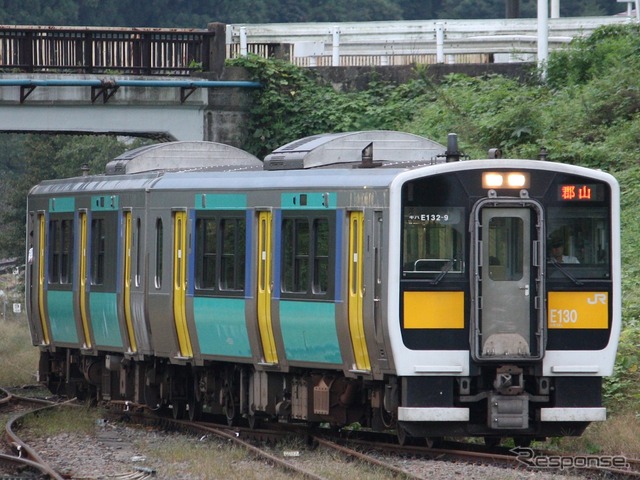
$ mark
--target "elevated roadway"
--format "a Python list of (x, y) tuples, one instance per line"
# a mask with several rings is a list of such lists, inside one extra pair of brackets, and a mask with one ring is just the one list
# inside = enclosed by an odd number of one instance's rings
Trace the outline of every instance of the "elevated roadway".
[(39, 74), (5, 74), (0, 76), (0, 132), (85, 133), (116, 134), (152, 137), (162, 140), (208, 140), (234, 144), (239, 144), (250, 91), (259, 87), (259, 83), (243, 80), (208, 80), (195, 78), (106, 76), (69, 74), (63, 75)]

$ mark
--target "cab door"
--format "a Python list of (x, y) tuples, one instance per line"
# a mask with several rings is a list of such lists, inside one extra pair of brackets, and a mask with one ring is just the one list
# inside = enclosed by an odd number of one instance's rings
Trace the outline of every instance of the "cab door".
[(474, 271), (475, 308), (473, 314), (474, 338), (476, 359), (497, 360), (537, 359), (542, 357), (543, 321), (543, 310), (540, 306), (543, 284), (540, 239), (542, 235), (541, 209), (533, 202), (518, 203), (493, 201), (476, 209), (474, 238), (476, 247)]

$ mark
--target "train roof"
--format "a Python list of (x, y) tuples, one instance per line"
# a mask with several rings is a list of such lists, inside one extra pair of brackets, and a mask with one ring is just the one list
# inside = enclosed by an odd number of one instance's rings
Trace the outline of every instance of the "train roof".
[(31, 195), (58, 195), (67, 193), (103, 191), (224, 190), (309, 188), (388, 188), (399, 178), (406, 179), (464, 169), (513, 167), (515, 160), (519, 167), (597, 175), (592, 171), (573, 166), (528, 160), (503, 159), (455, 161), (448, 163), (446, 157), (457, 150), (457, 145), (446, 147), (431, 140), (407, 133), (383, 131), (367, 131), (310, 136), (282, 146), (266, 157), (264, 163), (254, 156), (237, 148), (214, 142), (170, 142), (141, 147), (122, 154), (107, 165), (107, 174), (45, 181), (32, 189)]
[(154, 171), (187, 170), (220, 170), (227, 171), (262, 168), (262, 162), (256, 157), (247, 152), (232, 146), (216, 142), (200, 141), (177, 141), (144, 146), (125, 152), (107, 164), (106, 169), (106, 175), (130, 174)]
[(393, 131), (360, 131), (309, 136), (289, 143), (280, 147), (267, 156), (264, 161), (264, 170), (310, 169), (329, 166), (334, 167), (343, 164), (364, 167), (395, 166), (399, 163), (432, 164), (445, 162), (446, 147), (429, 139), (409, 133)]

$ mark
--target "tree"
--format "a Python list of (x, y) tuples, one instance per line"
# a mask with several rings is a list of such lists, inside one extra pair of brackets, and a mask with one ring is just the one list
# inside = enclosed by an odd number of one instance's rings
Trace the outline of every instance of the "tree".
[(4, 228), (0, 232), (0, 256), (5, 257), (20, 256), (24, 250), (26, 207), (26, 197), (32, 187), (43, 180), (79, 176), (83, 164), (88, 164), (91, 173), (102, 173), (107, 162), (129, 149), (139, 145), (142, 141), (137, 141), (132, 145), (126, 145), (113, 136), (34, 135), (33, 135), (13, 135), (15, 138), (4, 141), (14, 143), (19, 154), (21, 165), (21, 169), (1, 184), (7, 191), (6, 202), (7, 208), (0, 213), (0, 221)]

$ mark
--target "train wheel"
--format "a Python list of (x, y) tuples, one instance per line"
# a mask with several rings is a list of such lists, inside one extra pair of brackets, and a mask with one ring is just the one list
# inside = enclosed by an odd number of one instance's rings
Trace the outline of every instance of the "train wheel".
[(514, 437), (513, 439), (516, 447), (526, 448), (530, 447), (530, 446), (532, 442), (532, 438), (530, 437)]
[(443, 442), (443, 438), (441, 437), (426, 437), (425, 439), (427, 448), (439, 448), (441, 447)]
[(224, 408), (225, 414), (227, 421), (228, 426), (232, 426), (235, 425), (237, 412), (233, 400), (231, 392), (228, 392), (225, 398), (225, 403)]
[(247, 417), (247, 421), (250, 429), (255, 429), (260, 427), (260, 421), (255, 414), (248, 414)]
[(177, 400), (179, 401), (174, 401), (172, 404), (172, 415), (174, 419), (180, 419), (184, 418), (185, 408), (185, 401), (181, 401)]
[(501, 442), (501, 438), (499, 437), (491, 437), (488, 436), (484, 437), (484, 443), (486, 446), (491, 448), (499, 446)]
[(202, 415), (202, 406), (198, 400), (194, 398), (188, 401), (186, 405), (189, 421), (196, 421), (200, 419)]
[(404, 428), (399, 424), (397, 426), (397, 437), (399, 445), (404, 446), (408, 444), (409, 436)]
[(193, 387), (189, 393), (187, 397), (186, 410), (187, 408), (188, 417), (190, 421), (196, 421), (200, 419), (202, 415), (202, 408), (201, 395), (199, 395), (198, 384), (194, 383)]

